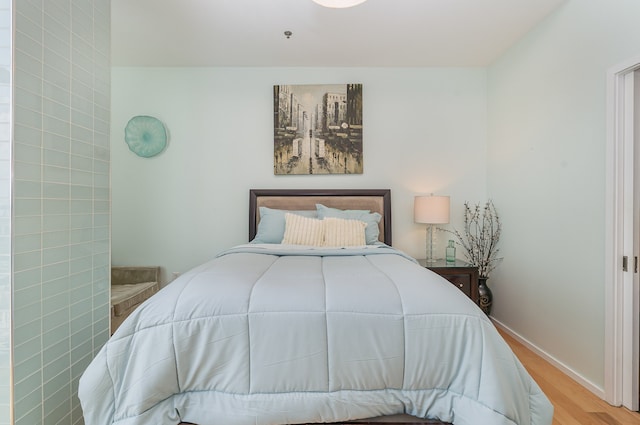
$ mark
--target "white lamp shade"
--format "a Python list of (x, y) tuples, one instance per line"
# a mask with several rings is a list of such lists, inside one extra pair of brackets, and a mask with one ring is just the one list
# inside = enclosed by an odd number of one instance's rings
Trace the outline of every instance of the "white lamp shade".
[(449, 223), (450, 213), (450, 196), (432, 196), (416, 196), (414, 200), (414, 220), (416, 223), (435, 224), (444, 224)]
[(323, 6), (331, 8), (346, 8), (358, 5), (365, 2), (367, 0), (312, 0), (316, 3)]

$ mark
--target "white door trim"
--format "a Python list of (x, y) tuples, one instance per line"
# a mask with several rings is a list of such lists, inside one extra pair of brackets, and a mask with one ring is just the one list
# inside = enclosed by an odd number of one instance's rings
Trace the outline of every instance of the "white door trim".
[[(605, 400), (615, 406), (623, 405), (634, 410), (638, 410), (638, 373), (633, 374), (633, 363), (637, 364), (637, 352), (628, 341), (629, 335), (636, 339), (640, 330), (637, 307), (633, 298), (629, 296), (628, 275), (622, 271), (622, 257), (628, 256), (630, 269), (633, 273), (633, 263), (634, 253), (624, 236), (625, 218), (628, 219), (629, 195), (625, 196), (625, 182), (633, 181), (633, 169), (629, 167), (628, 160), (629, 146), (633, 147), (633, 140), (629, 140), (629, 109), (628, 98), (629, 84), (628, 75), (640, 68), (640, 57), (609, 69), (607, 77), (607, 135), (606, 158), (605, 228), (605, 351), (604, 380)], [(633, 385), (628, 382), (631, 376)], [(636, 194), (640, 188), (635, 189)]]

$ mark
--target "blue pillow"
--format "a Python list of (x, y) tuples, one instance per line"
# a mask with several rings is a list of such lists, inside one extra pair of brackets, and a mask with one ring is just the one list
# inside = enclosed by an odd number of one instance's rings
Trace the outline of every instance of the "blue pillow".
[(333, 217), (345, 219), (353, 219), (362, 221), (368, 224), (365, 229), (366, 244), (374, 244), (379, 242), (379, 228), (378, 224), (382, 217), (378, 212), (371, 213), (370, 210), (344, 210), (328, 207), (321, 204), (316, 204), (317, 214), (319, 219), (323, 219), (326, 217)]
[(284, 235), (286, 222), (285, 221), (285, 213), (292, 213), (308, 217), (317, 217), (317, 211), (313, 210), (300, 210), (294, 211), (274, 209), (265, 207), (259, 207), (260, 219), (255, 237), (250, 243), (268, 243), (281, 244)]

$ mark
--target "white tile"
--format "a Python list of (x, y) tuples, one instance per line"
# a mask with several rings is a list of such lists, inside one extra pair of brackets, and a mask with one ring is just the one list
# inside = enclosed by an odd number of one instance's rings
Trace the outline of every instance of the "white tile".
[(110, 182), (109, 175), (98, 174), (94, 174), (94, 184), (96, 188), (106, 188), (110, 187)]
[[(35, 21), (29, 17), (24, 14), (22, 10), (15, 14), (15, 28), (22, 33), (27, 36), (34, 40), (42, 40), (42, 36), (43, 32), (40, 22)], [(0, 40), (6, 40), (6, 38), (1, 38)]]
[(14, 215), (16, 217), (27, 216), (42, 215), (42, 201), (39, 199), (15, 199), (13, 203)]
[[(82, 302), (78, 302), (70, 304), (70, 317), (76, 317), (85, 316), (88, 314), (91, 318), (91, 314), (93, 309), (92, 304), (92, 300), (89, 302), (85, 302), (89, 300), (83, 299)], [(91, 269), (86, 269), (89, 271)]]
[(93, 159), (88, 157), (73, 155), (71, 155), (71, 168), (75, 170), (91, 172), (93, 171)]
[(53, 183), (49, 183), (45, 182), (43, 185), (43, 197), (49, 199), (69, 199), (70, 191), (69, 185), (65, 184)]
[(53, 33), (50, 31), (46, 30), (42, 33), (44, 33), (44, 41), (45, 39), (44, 47), (56, 53), (67, 60), (71, 60), (71, 41), (67, 34), (63, 34), (63, 38), (61, 38), (59, 34)]
[(43, 299), (48, 298), (61, 294), (70, 295), (70, 280), (68, 276), (64, 276), (60, 278), (50, 281), (43, 284), (41, 290), (41, 296)]
[(59, 69), (47, 63), (44, 63), (43, 70), (43, 80), (51, 83), (67, 91), (71, 90), (71, 80), (70, 73)]
[(52, 117), (58, 119), (62, 121), (68, 121), (71, 115), (69, 103), (64, 104), (45, 97), (43, 100), (43, 107), (42, 105), (43, 113), (48, 117)]
[(41, 96), (31, 91), (17, 86), (14, 90), (15, 104), (33, 110), (38, 111), (42, 111), (42, 105), (43, 101)]
[(69, 260), (69, 247), (58, 247), (56, 248), (52, 248), (46, 249), (42, 251), (42, 264), (45, 266), (54, 264), (64, 262)]
[(62, 87), (58, 85), (51, 81), (46, 80), (42, 84), (42, 88), (43, 96), (56, 102), (63, 105), (70, 105), (71, 96), (68, 88)]
[(23, 253), (35, 251), (41, 249), (42, 241), (42, 236), (38, 233), (39, 234), (27, 235), (23, 236), (14, 238), (13, 247), (14, 253)]
[[(63, 262), (59, 263), (47, 265), (43, 265), (42, 270), (42, 280), (44, 285), (48, 281), (50, 281), (58, 279), (68, 275), (69, 271), (69, 262)], [(45, 310), (43, 305), (43, 311)]]
[[(93, 62), (92, 51), (84, 52), (79, 50), (73, 49), (71, 52), (71, 57), (73, 61), (73, 74), (74, 78), (82, 78), (85, 83), (91, 85), (93, 77)], [(90, 81), (87, 76), (84, 76), (85, 74), (91, 77)]]
[[(80, 141), (89, 144), (93, 141), (93, 133), (92, 129), (77, 125), (73, 122), (70, 128), (71, 138), (75, 141)], [(88, 156), (93, 156), (93, 151), (87, 155)]]
[[(43, 50), (43, 46), (40, 38), (33, 38), (18, 29), (15, 31), (14, 42), (14, 52), (15, 68), (28, 71), (35, 75), (41, 75), (42, 73), (41, 68), (26, 60), (28, 57), (36, 61), (42, 61)], [(33, 65), (24, 65), (30, 63)]]
[(71, 29), (72, 33), (80, 38), (88, 41), (94, 39), (93, 22), (80, 19), (76, 19), (72, 21)]
[[(66, 230), (70, 229), (70, 221), (69, 216), (63, 215), (47, 215), (42, 218), (43, 223), (42, 226), (44, 232)], [(43, 280), (45, 275), (43, 271)]]
[(95, 188), (94, 193), (94, 199), (97, 200), (105, 201), (109, 201), (109, 206), (110, 204), (110, 189), (108, 188)]
[(89, 228), (84, 228), (80, 229), (72, 229), (69, 234), (70, 234), (70, 241), (72, 244), (76, 243), (80, 243), (90, 241), (93, 239), (93, 231)]
[(74, 200), (70, 201), (70, 205), (71, 203), (70, 210), (71, 214), (91, 214), (93, 211), (93, 202), (90, 200)]
[(94, 144), (101, 147), (106, 148), (110, 148), (111, 142), (109, 133), (98, 133), (94, 134)]
[(69, 216), (70, 229), (88, 229), (92, 228), (93, 223), (92, 222), (92, 214), (74, 214)]
[(14, 176), (16, 179), (25, 180), (37, 181), (41, 180), (42, 176), (41, 168), (39, 164), (24, 163), (19, 161), (14, 161)]
[[(70, 236), (68, 231), (53, 231), (51, 232), (46, 232), (42, 233), (42, 247), (44, 248), (57, 247), (62, 246), (69, 245), (70, 241)], [(59, 202), (64, 202), (63, 200)]]
[(71, 154), (85, 157), (90, 158), (93, 156), (93, 147), (90, 141), (91, 134), (86, 129), (78, 128), (76, 126), (72, 126), (72, 131), (73, 135), (70, 143), (71, 147)]
[(42, 114), (38, 111), (30, 110), (32, 109), (25, 108), (20, 105), (14, 105), (14, 121), (16, 124), (28, 127), (35, 129), (42, 129)]
[(16, 272), (13, 274), (14, 280), (14, 290), (21, 290), (34, 287), (41, 288), (41, 267), (39, 266), (31, 269), (20, 272)]
[(93, 182), (93, 173), (72, 169), (70, 171), (70, 183), (74, 185), (80, 185), (91, 186)]
[(62, 38), (70, 37), (71, 29), (70, 31), (71, 19), (68, 13), (54, 4), (53, 0), (45, 0), (44, 5), (43, 28), (47, 31), (56, 34)]
[(70, 104), (72, 109), (88, 112), (93, 109), (93, 104), (92, 100), (84, 98), (78, 96), (72, 92), (70, 98), (71, 102)]
[[(94, 84), (94, 76), (92, 72), (91, 63), (87, 66), (81, 62), (79, 63), (74, 61), (73, 65), (71, 68), (71, 73), (74, 80), (85, 85), (89, 87)], [(75, 56), (81, 57), (81, 55), (77, 55)]]
[(92, 128), (93, 120), (93, 116), (90, 111), (86, 112), (73, 109), (71, 112), (71, 123), (78, 126), (88, 128)]
[(31, 216), (27, 217), (15, 217), (12, 222), (13, 227), (14, 237), (18, 237), (22, 235), (27, 235), (40, 232), (42, 231), (42, 217), (36, 217)]
[(68, 137), (63, 136), (50, 133), (42, 133), (43, 143), (43, 147), (46, 149), (56, 150), (56, 151), (68, 153), (70, 152), (70, 142)]
[[(13, 76), (14, 80), (14, 86), (24, 88), (30, 90), (37, 94), (41, 94), (42, 92), (43, 81), (42, 80), (42, 72), (41, 68), (37, 69), (32, 69), (28, 71), (19, 68), (16, 63), (16, 68)], [(36, 74), (33, 72), (40, 71)], [(16, 56), (20, 53), (16, 52)]]
[[(42, 148), (39, 146), (28, 145), (23, 143), (15, 143), (14, 150), (14, 159), (18, 161), (35, 164), (40, 164), (42, 161)], [(20, 192), (17, 192), (17, 195), (20, 196)]]
[(70, 201), (68, 200), (45, 199), (43, 202), (43, 208), (44, 214), (49, 215), (68, 215), (70, 212)]
[(44, 149), (44, 157), (43, 164), (48, 165), (63, 167), (69, 167), (70, 161), (70, 157), (69, 153), (56, 150)]
[[(43, 369), (43, 381), (46, 382), (53, 379), (53, 378), (61, 373), (70, 369), (71, 364), (69, 356), (62, 356), (47, 364)], [(67, 390), (67, 398), (69, 394), (68, 387)]]
[(47, 46), (44, 50), (44, 56), (43, 60), (46, 65), (55, 69), (59, 72), (65, 75), (68, 79), (72, 68), (70, 60), (68, 55), (63, 55), (50, 49)]
[(92, 261), (91, 257), (83, 257), (85, 258), (71, 259), (70, 262), (70, 273), (74, 274), (77, 273), (90, 270), (92, 269)]
[(13, 254), (13, 270), (16, 272), (25, 271), (40, 265), (41, 263), (41, 251), (30, 251), (32, 252), (18, 253)]
[(43, 168), (43, 178), (45, 182), (64, 183), (69, 183), (70, 179), (70, 171), (68, 168), (64, 167), (51, 166), (45, 165)]
[(106, 122), (110, 122), (110, 113), (109, 109), (104, 108), (97, 104), (95, 105), (94, 106), (94, 112), (95, 118)]
[(70, 199), (93, 199), (93, 188), (88, 186), (84, 186), (72, 185), (70, 189)]
[(71, 6), (72, 16), (75, 16), (79, 14), (83, 15), (83, 19), (92, 20), (94, 11), (94, 2), (90, 0), (71, 0)]
[(15, 8), (16, 12), (23, 15), (27, 18), (32, 21), (37, 25), (41, 27), (43, 20), (43, 13), (42, 9), (41, 2), (25, 1), (20, 1), (18, 5), (17, 3)]
[(14, 180), (14, 192), (16, 197), (33, 198), (38, 198), (42, 197), (42, 184), (39, 182), (20, 180)]
[(64, 121), (56, 118), (44, 115), (43, 118), (43, 131), (62, 136), (69, 137), (70, 135), (70, 125), (68, 121)]

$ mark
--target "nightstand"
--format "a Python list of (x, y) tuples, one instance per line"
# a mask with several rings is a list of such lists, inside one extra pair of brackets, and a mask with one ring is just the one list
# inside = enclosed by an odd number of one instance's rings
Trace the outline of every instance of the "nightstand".
[(448, 280), (456, 286), (477, 304), (479, 303), (478, 275), (479, 276), (477, 267), (472, 266), (467, 263), (460, 260), (453, 262), (447, 262), (443, 259), (438, 259), (434, 262), (428, 264), (425, 259), (418, 260), (420, 265), (433, 271)]

